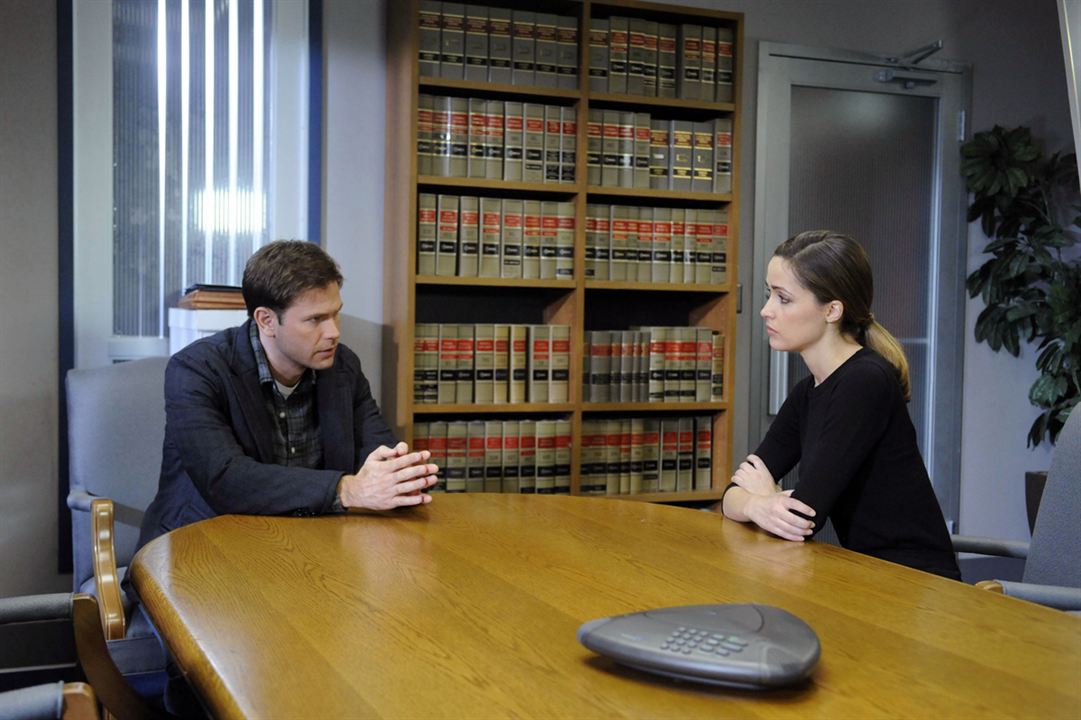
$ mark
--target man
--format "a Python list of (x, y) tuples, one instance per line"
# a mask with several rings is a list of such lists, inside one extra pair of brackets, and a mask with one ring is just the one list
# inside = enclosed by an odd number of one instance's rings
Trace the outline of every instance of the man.
[(280, 240), (258, 250), (246, 264), (242, 284), (249, 320), (242, 325), (205, 338), (178, 352), (168, 363), (165, 378), (166, 428), (158, 493), (145, 514), (138, 546), (168, 531), (199, 520), (226, 513), (316, 515), (354, 508), (379, 511), (431, 502), (425, 490), (436, 484), (436, 470), (427, 451), (409, 453), (405, 443), (396, 443), (375, 402), (357, 356), (339, 341), (342, 276), (336, 262), (314, 243)]

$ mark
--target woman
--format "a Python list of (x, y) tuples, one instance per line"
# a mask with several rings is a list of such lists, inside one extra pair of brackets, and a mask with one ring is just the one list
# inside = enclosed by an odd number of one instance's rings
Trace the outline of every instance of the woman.
[[(767, 268), (767, 301), (762, 310), (771, 349), (800, 353), (812, 375), (795, 386), (757, 450), (740, 465), (721, 501), (724, 516), (742, 522), (750, 521), (785, 540), (801, 541), (818, 531), (828, 516), (845, 548), (954, 579), (960, 575), (943, 518), (916, 443), (916, 435), (905, 404), (911, 398), (907, 362), (898, 341), (875, 320), (871, 311), (873, 284), (870, 262), (863, 248), (850, 237), (827, 231), (810, 231), (799, 234), (778, 246)], [(799, 482), (794, 490), (782, 491), (775, 481), (799, 463)]]

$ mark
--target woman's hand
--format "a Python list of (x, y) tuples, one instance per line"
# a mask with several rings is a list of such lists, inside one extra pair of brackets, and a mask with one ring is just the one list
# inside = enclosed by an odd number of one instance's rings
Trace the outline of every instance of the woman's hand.
[(738, 467), (731, 481), (753, 495), (770, 495), (778, 493), (779, 489), (772, 475), (764, 463), (758, 456), (752, 454)]
[(810, 517), (815, 516), (815, 511), (809, 506), (791, 496), (792, 490), (767, 494), (749, 494), (742, 511), (750, 520), (763, 529), (786, 540), (801, 542), (813, 532), (814, 523), (799, 516), (797, 512)]

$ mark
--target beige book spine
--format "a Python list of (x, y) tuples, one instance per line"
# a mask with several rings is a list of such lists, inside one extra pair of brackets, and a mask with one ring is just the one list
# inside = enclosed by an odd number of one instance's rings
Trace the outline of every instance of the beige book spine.
[(555, 425), (554, 474), (553, 480), (554, 492), (560, 494), (569, 494), (570, 490), (572, 451), (572, 428), (570, 419), (558, 419), (554, 421)]
[(547, 325), (531, 325), (527, 327), (528, 339), (528, 361), (529, 365), (527, 398), (529, 403), (549, 403), (549, 385), (551, 362), (550, 329)]
[(494, 326), (493, 369), (493, 389), (492, 404), (503, 404), (508, 403), (510, 379), (509, 369), (510, 361), (510, 325), (498, 324)]
[(570, 325), (552, 325), (550, 329), (551, 342), (550, 357), (549, 401), (553, 403), (565, 403), (569, 401), (570, 336)]
[(697, 223), (695, 233), (696, 254), (694, 267), (695, 277), (695, 282), (701, 284), (707, 284), (711, 282), (712, 276), (712, 262), (714, 217), (717, 211), (710, 209), (699, 209), (697, 213)]
[(459, 421), (447, 423), (447, 449), (446, 472), (446, 493), (466, 492), (466, 465), (467, 423)]
[(521, 203), (523, 208), (522, 253), (522, 277), (526, 279), (540, 279), (540, 256), (542, 236), (542, 224), (541, 202), (534, 200), (526, 200)]
[(544, 153), (544, 175), (543, 182), (548, 183), (558, 183), (561, 179), (562, 128), (561, 123), (561, 107), (548, 105), (544, 107), (544, 135), (543, 139)]
[(696, 338), (695, 365), (695, 390), (694, 401), (699, 402), (709, 402), (711, 397), (712, 341), (713, 331), (709, 328), (695, 328)]
[(564, 183), (574, 183), (576, 179), (577, 118), (576, 109), (572, 107), (561, 107), (560, 176), (560, 181)]
[(526, 325), (511, 325), (510, 330), (510, 378), (509, 399), (510, 403), (523, 403), (527, 401), (528, 357), (527, 347), (528, 343), (528, 330)]
[(485, 421), (485, 464), (483, 492), (502, 492), (502, 422), (497, 420)]
[(650, 168), (651, 118), (648, 113), (635, 113), (634, 117), (633, 184), (634, 188), (650, 188)]
[(467, 177), (469, 152), (469, 107), (467, 98), (450, 97), (450, 114), (449, 123), (450, 127), (449, 148), (450, 159), (449, 164), (449, 177)]
[(418, 193), (417, 226), (417, 275), (434, 275), (436, 271), (437, 231), (437, 217), (438, 211), (436, 194), (428, 193)]
[(711, 401), (721, 402), (725, 397), (724, 387), (725, 336), (726, 335), (715, 331), (712, 336), (711, 389)]
[(538, 420), (536, 424), (536, 493), (541, 494), (553, 494), (555, 490), (555, 449), (556, 435), (555, 420)]
[(501, 261), (501, 277), (506, 278), (522, 278), (523, 212), (523, 201), (519, 199), (502, 199)]
[(448, 404), (456, 402), (457, 394), (457, 373), (458, 369), (457, 354), (458, 325), (444, 323), (439, 325), (439, 352), (437, 402), (441, 404)]
[(693, 466), (694, 450), (694, 423), (692, 417), (679, 417), (678, 422), (678, 462), (676, 491), (689, 491), (694, 489), (694, 470)]
[(417, 174), (422, 176), (432, 174), (434, 105), (434, 96), (422, 93), (418, 95), (417, 112)]
[(485, 178), (486, 166), (485, 158), (486, 154), (485, 142), (486, 138), (486, 100), (479, 98), (468, 98), (468, 144), (467, 177), (481, 179)]
[(496, 180), (503, 178), (503, 171), (505, 148), (505, 129), (504, 118), (505, 106), (503, 100), (486, 100), (485, 105), (485, 179)]
[(653, 209), (653, 238), (652, 242), (651, 281), (664, 283), (668, 282), (672, 255), (672, 208), (658, 207)]
[(669, 283), (684, 283), (684, 238), (686, 222), (686, 208), (672, 208), (671, 237), (671, 251), (669, 267)]
[(470, 421), (468, 424), (467, 435), (466, 492), (480, 492), (484, 491), (485, 465), (485, 423), (481, 421)]
[(457, 268), (459, 220), (459, 197), (454, 195), (439, 195), (437, 199), (438, 208), (437, 213), (437, 240), (435, 274), (441, 276), (456, 276)]
[(500, 198), (481, 197), (480, 202), (480, 255), (478, 271), (479, 277), (500, 277), (501, 237), (501, 202)]
[(540, 259), (539, 264), (539, 278), (544, 279), (556, 279), (556, 257), (557, 251), (556, 247), (559, 221), (558, 212), (558, 201), (541, 201), (541, 224), (539, 248)]
[(504, 117), (503, 121), (504, 131), (503, 179), (510, 181), (519, 181), (523, 180), (524, 130), (523, 103), (516, 101), (505, 101), (504, 106)]
[(726, 208), (714, 211), (712, 230), (710, 279), (711, 283), (720, 284), (727, 282), (727, 253), (729, 237), (728, 210)]
[(523, 107), (524, 119), (524, 155), (522, 181), (540, 183), (544, 181), (544, 105), (532, 103), (525, 103)]
[(478, 404), (490, 404), (494, 402), (494, 373), (495, 351), (495, 326), (491, 324), (477, 324), (475, 328), (474, 355), (474, 402)]
[(556, 259), (555, 278), (562, 280), (572, 280), (574, 276), (574, 245), (576, 230), (576, 220), (574, 203), (569, 201), (557, 202), (557, 213), (558, 223), (556, 239)]
[(607, 495), (619, 495), (620, 445), (620, 421), (616, 419), (607, 419), (602, 421), (604, 426), (603, 431), (604, 435), (605, 491)]
[(643, 493), (643, 450), (645, 429), (643, 417), (631, 418), (630, 457), (630, 477), (629, 494), (637, 494)]
[(458, 326), (457, 350), (456, 354), (457, 364), (456, 382), (457, 386), (455, 403), (474, 403), (473, 387), (474, 379), (474, 326), (464, 324)]
[(695, 378), (697, 346), (697, 335), (696, 328), (690, 327), (681, 327), (677, 329), (679, 347), (678, 351), (679, 365), (679, 401), (684, 402), (693, 402), (695, 398)]
[(478, 273), (480, 238), (480, 224), (479, 201), (477, 197), (463, 195), (460, 199), (459, 226), (459, 246), (458, 269), (457, 275), (464, 277), (477, 277)]
[(597, 280), (606, 280), (611, 279), (611, 207), (607, 205), (597, 205), (598, 210), (595, 220), (595, 241), (596, 263), (595, 267)]
[(630, 493), (631, 465), (631, 419), (622, 417), (619, 421), (619, 493), (625, 495)]
[(519, 420), (519, 479), (518, 484), (520, 493), (535, 493), (537, 472), (536, 464), (537, 460), (536, 455), (537, 451), (536, 420)]
[(660, 420), (656, 418), (645, 418), (643, 422), (642, 443), (642, 474), (641, 493), (652, 493), (660, 491), (660, 469), (659, 465), (660, 453)]
[(428, 490), (428, 492), (444, 492), (446, 488), (447, 442), (447, 423), (442, 421), (429, 422), (429, 438), (430, 462), (438, 466), (437, 484)]
[(679, 425), (678, 418), (665, 418), (661, 420), (660, 435), (660, 485), (659, 490), (663, 492), (674, 492), (677, 488), (679, 435)]
[(439, 326), (431, 323), (419, 323), (415, 326), (414, 335), (414, 403), (421, 404), (435, 403), (438, 399), (439, 337)]
[(654, 235), (654, 207), (640, 207), (635, 208), (638, 214), (637, 221), (637, 259), (636, 278), (638, 282), (648, 283), (652, 281), (652, 267)]
[(695, 442), (694, 465), (694, 489), (704, 491), (710, 489), (712, 484), (712, 418), (708, 416), (693, 417)]
[(519, 483), (520, 463), (519, 451), (520, 439), (519, 422), (515, 420), (506, 420), (502, 422), (503, 435), (502, 440), (502, 493), (520, 493)]

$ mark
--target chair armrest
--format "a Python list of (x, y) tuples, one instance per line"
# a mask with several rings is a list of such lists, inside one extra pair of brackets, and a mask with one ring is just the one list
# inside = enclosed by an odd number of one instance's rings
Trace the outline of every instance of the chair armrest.
[(97, 603), (94, 596), (78, 593), (72, 596), (72, 617), (79, 661), (85, 675), (105, 709), (115, 718), (134, 719), (169, 717), (149, 705), (127, 683), (111, 658), (103, 633)]
[(59, 681), (52, 683), (36, 685), (0, 693), (0, 717), (6, 718), (10, 720), (29, 720), (46, 717), (57, 718), (62, 717), (64, 683)]
[(1004, 594), (1013, 597), (1033, 602), (1060, 610), (1075, 611), (1081, 610), (1081, 588), (998, 580)]
[(954, 552), (968, 552), (986, 555), (1011, 558), (1027, 558), (1030, 544), (1026, 541), (1016, 541), (976, 536), (956, 535), (950, 535)]
[(8, 597), (0, 598), (0, 625), (38, 621), (68, 619), (72, 618), (72, 593), (53, 593), (35, 595)]
[(66, 501), (69, 509), (89, 513), (92, 501), (97, 497), (87, 492), (80, 490), (72, 490), (68, 495)]
[(121, 640), (125, 634), (125, 619), (117, 567), (114, 542), (113, 502), (105, 498), (96, 498), (92, 501), (90, 509), (93, 566), (102, 626), (106, 640)]
[(97, 699), (92, 687), (84, 682), (64, 683), (63, 690), (64, 720), (97, 720), (99, 717), (97, 709)]

